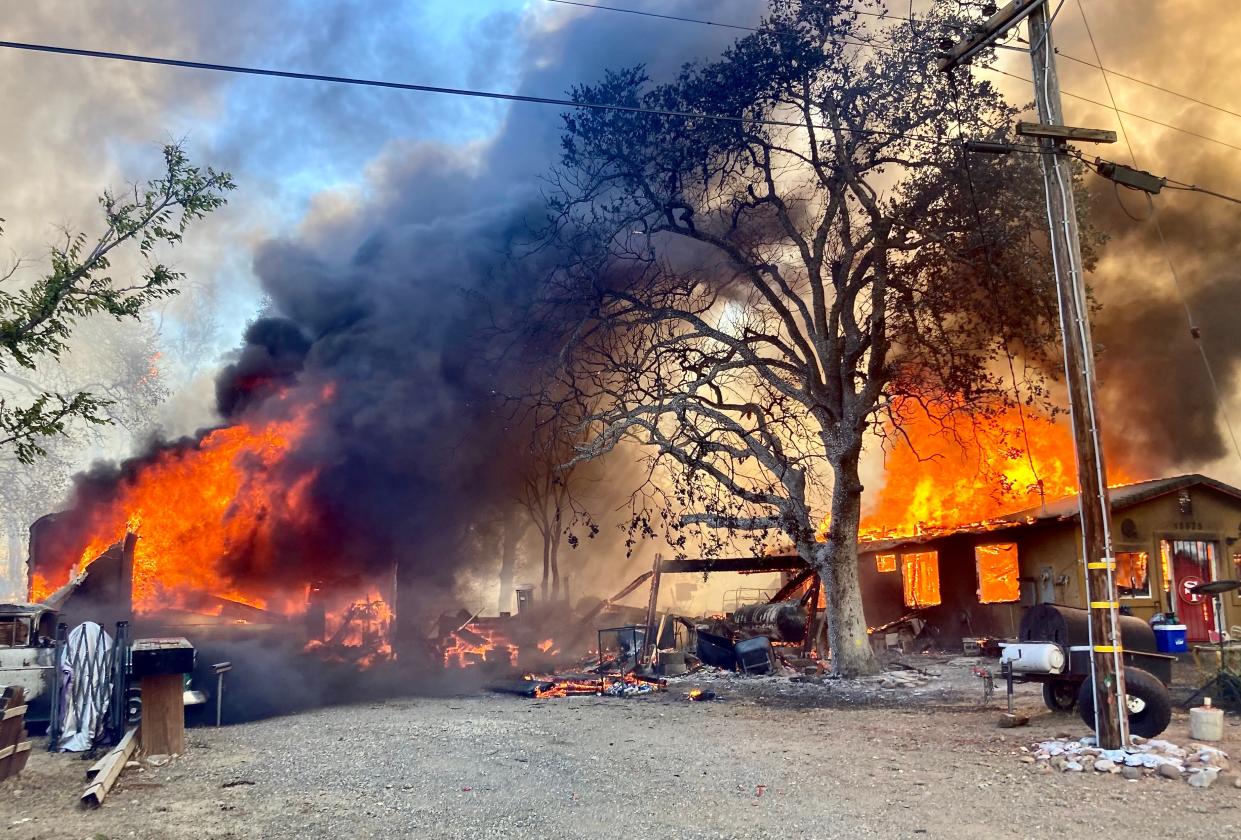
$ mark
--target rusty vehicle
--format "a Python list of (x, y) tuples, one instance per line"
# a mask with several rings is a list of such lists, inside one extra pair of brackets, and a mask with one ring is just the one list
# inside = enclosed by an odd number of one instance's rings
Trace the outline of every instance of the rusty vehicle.
[(0, 604), (0, 684), (21, 686), (28, 706), (26, 717), (27, 725), (43, 726), (50, 720), (52, 687), (55, 676), (55, 637), (58, 615), (56, 611), (42, 604), (18, 603)]

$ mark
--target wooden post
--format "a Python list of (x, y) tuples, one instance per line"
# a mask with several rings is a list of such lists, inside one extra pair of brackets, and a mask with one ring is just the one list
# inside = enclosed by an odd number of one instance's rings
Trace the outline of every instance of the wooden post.
[(151, 674), (141, 679), (142, 718), (140, 728), (140, 740), (144, 752), (149, 755), (180, 755), (185, 753), (183, 682), (183, 674)]
[(1072, 170), (1065, 146), (1067, 139), (1114, 143), (1111, 132), (1066, 128), (1064, 123), (1047, 0), (1013, 0), (952, 49), (939, 62), (940, 69), (948, 72), (994, 42), (1027, 16), (1038, 124), (1025, 123), (1020, 132), (1040, 138), (1052, 252), (1064, 348), (1066, 380), (1075, 445), (1079, 486), (1079, 509), (1083, 538), (1083, 560), (1086, 566), (1096, 730), (1099, 746), (1110, 750), (1129, 746), (1123, 652), (1120, 644), (1114, 555), (1110, 531), (1110, 510), (1097, 407), (1095, 403), (1093, 347), (1073, 191)]
[(816, 572), (812, 578), (812, 582), (809, 589), (809, 602), (807, 608), (807, 617), (805, 635), (802, 647), (802, 658), (807, 657), (814, 646), (818, 614), (818, 605), (822, 583), (820, 578)]
[(646, 637), (643, 644), (650, 653), (650, 661), (654, 663), (658, 641), (655, 637), (657, 630), (656, 624), (657, 606), (661, 577), (662, 555), (656, 554), (654, 560), (651, 576), (651, 586), (646, 617)]
[[(1099, 746), (1109, 750), (1128, 746), (1128, 722), (1123, 700), (1125, 693), (1122, 653), (1118, 630), (1118, 603), (1114, 577), (1115, 562), (1110, 531), (1110, 511), (1098, 413), (1094, 390), (1094, 364), (1089, 305), (1083, 272), (1073, 190), (1072, 169), (1061, 139), (1041, 139), (1043, 170), (1049, 212), (1050, 232), (1064, 348), (1066, 381), (1077, 461), (1080, 516), (1090, 618), (1096, 725)], [(1028, 18), (1036, 102), (1041, 124), (1063, 125), (1061, 100), (1055, 64), (1055, 55), (1046, 3), (1038, 2)]]

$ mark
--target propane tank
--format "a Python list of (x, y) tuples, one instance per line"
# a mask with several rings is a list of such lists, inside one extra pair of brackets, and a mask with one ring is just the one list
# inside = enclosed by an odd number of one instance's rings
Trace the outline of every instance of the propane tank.
[(1191, 738), (1203, 741), (1218, 741), (1223, 739), (1223, 710), (1211, 707), (1211, 698), (1204, 697), (1202, 706), (1190, 709), (1190, 730)]
[(1059, 674), (1063, 672), (1066, 664), (1064, 650), (1056, 643), (1023, 642), (1003, 645), (1001, 661), (1007, 664), (1013, 673), (1042, 673)]

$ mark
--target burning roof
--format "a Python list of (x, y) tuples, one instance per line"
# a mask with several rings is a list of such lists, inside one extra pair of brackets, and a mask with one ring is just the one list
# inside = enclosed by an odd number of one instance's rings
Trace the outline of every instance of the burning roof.
[[(993, 532), (1032, 524), (1042, 521), (1064, 521), (1076, 519), (1079, 514), (1077, 494), (1073, 493), (1050, 500), (1044, 505), (1010, 512), (985, 521), (964, 524), (953, 527), (929, 528), (917, 533), (862, 540), (859, 549), (868, 552), (884, 552), (901, 546), (920, 545), (952, 535)], [(1109, 488), (1110, 505), (1114, 513), (1149, 500), (1195, 486), (1204, 486), (1237, 499), (1241, 500), (1241, 490), (1201, 474), (1193, 473), (1118, 485)]]

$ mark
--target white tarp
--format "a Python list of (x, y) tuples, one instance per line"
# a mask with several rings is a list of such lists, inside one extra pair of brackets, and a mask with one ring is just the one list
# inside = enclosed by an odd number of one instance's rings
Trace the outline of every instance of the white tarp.
[(89, 750), (97, 737), (101, 734), (111, 695), (113, 640), (98, 623), (84, 622), (70, 631), (60, 666), (63, 703), (62, 733), (58, 746), (58, 750), (77, 752)]

